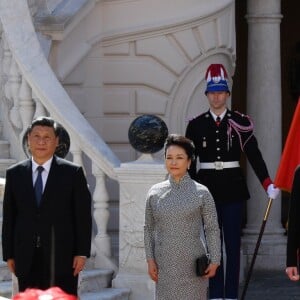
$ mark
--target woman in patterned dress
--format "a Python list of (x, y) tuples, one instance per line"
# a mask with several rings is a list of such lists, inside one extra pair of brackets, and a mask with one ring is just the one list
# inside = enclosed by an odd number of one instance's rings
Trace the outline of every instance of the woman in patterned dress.
[[(156, 282), (156, 300), (202, 300), (207, 299), (208, 278), (213, 277), (220, 262), (220, 236), (214, 200), (206, 187), (191, 179), (187, 171), (194, 156), (194, 146), (192, 141), (181, 135), (172, 134), (167, 137), (165, 145), (165, 164), (169, 175), (168, 179), (151, 187), (148, 193), (146, 202), (144, 234), (146, 258), (148, 265), (148, 272), (152, 280)], [(204, 276), (196, 277), (195, 264), (196, 258), (207, 252), (200, 236), (204, 229), (207, 248), (211, 261)]]

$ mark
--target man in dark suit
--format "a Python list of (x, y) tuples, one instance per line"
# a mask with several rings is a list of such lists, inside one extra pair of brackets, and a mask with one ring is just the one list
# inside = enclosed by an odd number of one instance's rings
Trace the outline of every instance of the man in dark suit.
[(279, 194), (279, 189), (275, 188), (269, 176), (267, 168), (257, 144), (257, 140), (253, 134), (253, 124), (249, 117), (238, 112), (230, 111), (227, 107), (227, 103), (230, 93), (227, 82), (227, 72), (222, 64), (213, 64), (208, 69), (206, 75), (207, 85), (205, 93), (208, 99), (210, 110), (191, 120), (187, 125), (186, 136), (194, 142), (196, 149), (196, 155), (199, 159), (199, 171), (196, 170), (196, 159), (191, 166), (190, 173), (192, 178), (207, 186), (212, 194), (215, 201), (221, 234), (221, 239), (224, 243), (226, 254), (226, 274), (224, 274), (223, 258), (220, 266), (217, 270), (216, 276), (210, 279), (209, 288), (210, 299), (218, 300), (229, 299), (235, 300), (238, 298), (241, 230), (244, 201), (250, 197), (244, 176), (239, 163), (243, 151), (245, 153), (259, 180), (269, 196), (274, 199)]
[[(77, 295), (78, 274), (83, 269), (86, 259), (90, 255), (92, 222), (91, 213), (91, 197), (82, 167), (76, 165), (55, 155), (55, 151), (59, 142), (57, 122), (47, 117), (40, 117), (32, 122), (28, 130), (28, 145), (32, 158), (21, 162), (9, 168), (6, 173), (6, 181), (3, 204), (3, 219), (2, 236), (3, 260), (7, 262), (8, 268), (18, 277), (19, 290), (23, 291), (27, 288), (47, 289), (51, 286), (58, 286), (67, 293)], [(41, 196), (35, 193), (35, 189), (39, 185)], [(41, 169), (40, 174), (37, 169)]]
[(288, 231), (287, 245), (286, 264), (287, 268), (286, 269), (286, 273), (290, 280), (295, 281), (299, 281), (300, 278), (299, 273), (299, 266), (300, 244), (300, 224), (299, 220), (300, 210), (300, 165), (296, 169), (294, 176), (291, 194), (290, 199), (290, 205), (288, 219)]

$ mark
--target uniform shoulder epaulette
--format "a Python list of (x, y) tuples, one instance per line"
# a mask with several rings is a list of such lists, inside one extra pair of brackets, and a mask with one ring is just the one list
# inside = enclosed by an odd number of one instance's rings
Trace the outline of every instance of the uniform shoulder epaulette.
[(243, 123), (240, 125), (252, 124), (252, 121), (250, 116), (246, 114), (244, 114), (238, 111), (233, 111), (233, 118), (236, 122), (240, 123), (239, 122)]
[(191, 117), (187, 119), (187, 122), (189, 122), (199, 117), (200, 117), (206, 113), (201, 113), (201, 114)]

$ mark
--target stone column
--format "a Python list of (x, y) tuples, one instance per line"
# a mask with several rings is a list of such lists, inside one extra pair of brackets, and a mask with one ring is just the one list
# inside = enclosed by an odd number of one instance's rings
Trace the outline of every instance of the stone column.
[(148, 275), (147, 267), (144, 250), (144, 221), (145, 203), (146, 195), (150, 187), (154, 184), (164, 180), (167, 173), (163, 164), (154, 160), (151, 155), (143, 154), (140, 159), (134, 162), (121, 164), (120, 168), (115, 169), (118, 176), (118, 180), (120, 185), (120, 204), (119, 257), (119, 271), (116, 277), (113, 281), (113, 287), (122, 288), (130, 288), (130, 300), (150, 300), (154, 299), (155, 285)]
[[(248, 0), (248, 9), (247, 14), (248, 30), (247, 101), (247, 112), (253, 119), (255, 126), (254, 132), (258, 140), (259, 145), (268, 168), (271, 178), (275, 177), (281, 154), (281, 76), (280, 53), (280, 24), (282, 16), (281, 13), (280, 0)], [(261, 244), (259, 250), (255, 265), (255, 269), (280, 269), (284, 268), (285, 262), (285, 239), (281, 222), (281, 205), (280, 196), (273, 202)], [(251, 195), (251, 199), (247, 203), (247, 225), (244, 231), (243, 246), (244, 254), (248, 266), (252, 257), (268, 202), (266, 193), (262, 188), (253, 171), (250, 165), (248, 165), (247, 172), (248, 184)]]

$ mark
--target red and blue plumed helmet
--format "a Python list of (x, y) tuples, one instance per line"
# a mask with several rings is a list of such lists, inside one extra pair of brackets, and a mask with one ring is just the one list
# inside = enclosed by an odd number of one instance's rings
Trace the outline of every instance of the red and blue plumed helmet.
[(205, 93), (206, 94), (209, 92), (220, 92), (224, 91), (229, 93), (230, 95), (230, 91), (228, 85), (228, 78), (227, 73), (223, 65), (221, 64), (211, 64), (208, 68), (206, 72), (205, 78), (207, 82)]

